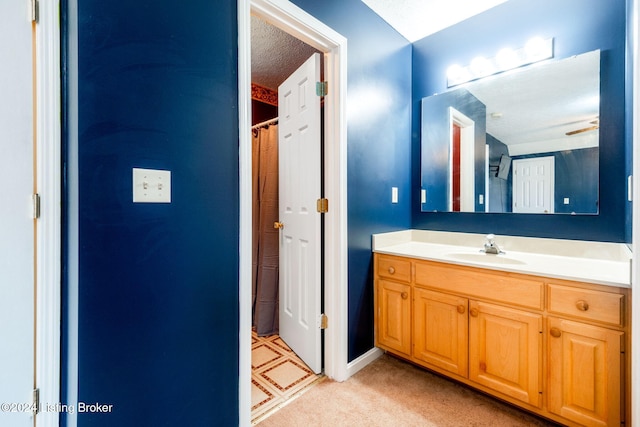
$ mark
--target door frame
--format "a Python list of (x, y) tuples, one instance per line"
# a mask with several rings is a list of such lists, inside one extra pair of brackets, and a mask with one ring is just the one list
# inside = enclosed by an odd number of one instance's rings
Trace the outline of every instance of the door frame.
[[(633, 113), (632, 128), (633, 155), (631, 184), (632, 188), (628, 189), (631, 193), (633, 203), (632, 228), (632, 283), (637, 283), (640, 278), (640, 230), (640, 216), (638, 212), (638, 201), (640, 201), (640, 117), (638, 113), (640, 109), (640, 0), (632, 0), (628, 14), (628, 19), (632, 23), (627, 25), (630, 33), (627, 40), (630, 46), (631, 58), (633, 72), (630, 79), (632, 84), (632, 109)], [(631, 420), (637, 420), (640, 416), (640, 363), (629, 363), (631, 367), (631, 397), (627, 398), (627, 402), (630, 402), (631, 410)], [(637, 335), (640, 330), (640, 292), (634, 291), (631, 296), (631, 329)], [(640, 351), (640, 346), (632, 342), (631, 355)]]
[(329, 212), (325, 214), (325, 229), (324, 233), (325, 251), (324, 274), (325, 278), (324, 297), (324, 311), (329, 320), (329, 328), (325, 329), (324, 350), (324, 371), (327, 376), (341, 382), (349, 377), (348, 354), (347, 260), (346, 123), (347, 39), (289, 1), (281, 0), (238, 0), (238, 88), (240, 172), (240, 247), (239, 280), (239, 425), (250, 425), (251, 391), (251, 257), (252, 236), (251, 165), (251, 122), (250, 93), (251, 75), (250, 16), (252, 12), (269, 23), (283, 30), (322, 52), (325, 60), (325, 79), (330, 82), (329, 93), (325, 98), (324, 111), (325, 153), (325, 197), (329, 199)]
[[(61, 274), (62, 252), (61, 248), (62, 210), (61, 100), (60, 7), (59, 0), (39, 1), (39, 19), (35, 29), (36, 51), (36, 115), (36, 189), (42, 200), (40, 217), (38, 220), (36, 238), (36, 294), (35, 385), (39, 390), (41, 405), (60, 402), (60, 383)], [(41, 411), (35, 418), (36, 427), (59, 426), (59, 414), (54, 411)]]
[[(452, 130), (454, 124), (460, 126), (460, 162), (459, 166), (460, 172), (460, 212), (475, 212), (475, 122), (467, 116), (453, 107), (449, 107), (449, 128)], [(451, 131), (449, 133), (449, 171), (453, 171), (453, 137)], [(449, 185), (449, 211), (453, 211), (453, 190), (452, 185)], [(450, 182), (452, 183), (451, 177)]]

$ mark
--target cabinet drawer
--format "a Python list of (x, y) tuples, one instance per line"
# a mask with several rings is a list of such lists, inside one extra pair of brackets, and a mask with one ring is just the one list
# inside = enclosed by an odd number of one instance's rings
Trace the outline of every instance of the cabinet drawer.
[(410, 282), (411, 278), (411, 265), (410, 261), (404, 259), (393, 257), (379, 256), (377, 262), (377, 274), (381, 277), (389, 278), (397, 281)]
[(622, 325), (623, 295), (595, 290), (577, 288), (553, 284), (549, 284), (548, 291), (548, 310), (553, 313), (572, 316), (586, 320), (590, 320), (620, 326)]
[(415, 269), (415, 283), (448, 292), (497, 301), (501, 303), (506, 303), (538, 310), (542, 310), (544, 298), (543, 297), (544, 285), (542, 281), (508, 274), (488, 272), (486, 270), (447, 266), (443, 264), (430, 263), (425, 261), (416, 262)]

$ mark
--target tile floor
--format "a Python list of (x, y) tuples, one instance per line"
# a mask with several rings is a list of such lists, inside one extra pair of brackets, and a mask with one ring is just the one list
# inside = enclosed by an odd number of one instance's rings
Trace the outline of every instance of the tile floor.
[(256, 424), (270, 414), (286, 401), (310, 385), (321, 379), (323, 375), (315, 375), (296, 355), (284, 342), (278, 335), (266, 337), (259, 337), (252, 331), (252, 425)]

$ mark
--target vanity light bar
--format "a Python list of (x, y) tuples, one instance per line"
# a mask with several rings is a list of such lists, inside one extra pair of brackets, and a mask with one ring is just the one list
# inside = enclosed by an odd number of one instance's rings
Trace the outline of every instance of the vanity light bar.
[(495, 57), (491, 58), (477, 57), (471, 61), (470, 65), (463, 67), (458, 65), (454, 65), (449, 68), (447, 72), (447, 86), (450, 87), (495, 74), (499, 73), (547, 59), (553, 58), (553, 38), (545, 39), (537, 37), (528, 41), (524, 47), (515, 50), (507, 48), (500, 50)]

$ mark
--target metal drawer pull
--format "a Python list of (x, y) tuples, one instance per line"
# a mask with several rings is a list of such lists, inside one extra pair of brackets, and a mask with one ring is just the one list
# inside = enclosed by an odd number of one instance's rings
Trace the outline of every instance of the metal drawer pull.
[(390, 274), (394, 274), (395, 272), (395, 268), (392, 266), (388, 268), (389, 275)]
[(562, 334), (560, 329), (555, 327), (552, 327), (550, 330), (550, 335), (553, 337), (557, 338), (561, 336), (561, 334)]
[(408, 293), (406, 292), (402, 292), (401, 295), (402, 299), (407, 299), (408, 297)]
[(580, 300), (576, 302), (576, 306), (578, 310), (582, 311), (586, 311), (589, 309), (589, 305), (586, 301), (582, 300)]

